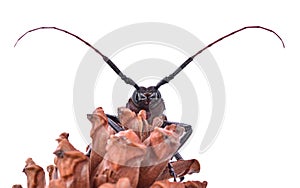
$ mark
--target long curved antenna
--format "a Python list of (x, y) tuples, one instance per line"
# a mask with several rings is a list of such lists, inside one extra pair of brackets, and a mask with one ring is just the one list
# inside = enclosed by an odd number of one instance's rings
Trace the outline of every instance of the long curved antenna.
[(22, 38), (27, 34), (34, 31), (42, 29), (54, 29), (60, 31), (61, 31), (72, 36), (76, 38), (91, 48), (98, 54), (102, 57), (105, 62), (112, 68), (117, 75), (119, 75), (122, 80), (127, 84), (134, 86), (138, 91), (139, 87), (133, 80), (122, 73), (119, 69), (109, 58), (104, 55), (97, 49), (89, 43), (78, 36), (70, 32), (63, 29), (62, 29), (55, 27), (37, 27), (39, 28), (32, 29), (23, 34), (21, 37), (19, 37), (14, 46), (15, 47)]
[(277, 33), (270, 29), (260, 26), (247, 26), (240, 29), (234, 31), (220, 38), (206, 46), (200, 50), (190, 57), (184, 62), (171, 74), (162, 79), (155, 87), (157, 89), (161, 86), (167, 83), (171, 80), (188, 65), (196, 56), (200, 54), (207, 49), (217, 43), (224, 39), (241, 31), (247, 29), (252, 28), (256, 28), (261, 29), (274, 33), (280, 40), (282, 43), (284, 49), (285, 47), (285, 45), (283, 41), (279, 35)]

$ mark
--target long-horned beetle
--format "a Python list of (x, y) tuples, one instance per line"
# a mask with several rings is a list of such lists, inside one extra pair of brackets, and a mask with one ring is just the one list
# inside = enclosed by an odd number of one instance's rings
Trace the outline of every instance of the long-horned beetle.
[[(234, 31), (214, 41), (198, 51), (193, 55), (188, 58), (173, 72), (169, 75), (160, 80), (156, 85), (148, 87), (139, 86), (135, 81), (123, 74), (121, 70), (113, 63), (111, 59), (103, 54), (97, 49), (92, 45), (78, 36), (66, 30), (55, 27), (41, 27), (30, 30), (23, 34), (17, 41), (14, 46), (26, 35), (31, 32), (38, 30), (45, 29), (52, 29), (60, 31), (72, 36), (76, 38), (94, 50), (98, 54), (100, 55), (106, 64), (110, 66), (113, 71), (127, 84), (132, 85), (135, 89), (135, 90), (125, 106), (137, 114), (140, 110), (146, 110), (146, 118), (149, 123), (152, 123), (153, 118), (158, 116), (162, 116), (164, 117), (164, 121), (161, 127), (165, 127), (171, 124), (175, 124), (177, 126), (183, 127), (185, 131), (183, 135), (180, 139), (180, 145), (182, 146), (191, 135), (192, 133), (192, 126), (187, 124), (168, 121), (164, 113), (165, 109), (165, 105), (161, 94), (159, 88), (163, 85), (169, 82), (176, 77), (176, 75), (182, 71), (188, 64), (192, 62), (194, 58), (210, 47), (224, 39), (228, 37), (246, 29), (254, 28), (261, 29), (265, 30), (274, 34), (281, 40), (283, 47), (285, 47), (284, 42), (278, 34), (272, 30), (264, 27), (258, 26), (247, 26), (240, 29)], [(120, 122), (116, 116), (107, 114), (108, 120), (109, 125), (117, 132), (125, 130), (120, 126)], [(172, 167), (169, 162), (170, 173), (174, 176), (174, 180), (176, 181), (176, 173), (172, 169)], [(183, 159), (177, 151), (173, 156), (178, 160)]]

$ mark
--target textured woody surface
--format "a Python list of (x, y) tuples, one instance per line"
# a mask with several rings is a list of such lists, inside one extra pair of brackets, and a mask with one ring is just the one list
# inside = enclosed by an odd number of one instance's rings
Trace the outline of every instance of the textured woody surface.
[(106, 148), (107, 142), (110, 136), (114, 134), (114, 132), (110, 126), (108, 125), (108, 121), (106, 116), (102, 108), (100, 107), (93, 112), (93, 114), (89, 114), (87, 117), (91, 123), (92, 127), (90, 131), (90, 137), (92, 138), (92, 142), (91, 146), (92, 148), (90, 156), (90, 168), (92, 177), (95, 176), (97, 166), (101, 163), (106, 152)]
[(136, 134), (131, 130), (122, 131), (110, 137), (110, 140), (107, 146), (107, 152), (105, 155), (103, 161), (99, 165), (96, 177), (94, 177), (94, 188), (102, 184), (107, 182), (112, 183), (116, 183), (121, 177), (126, 177), (130, 180), (130, 184), (134, 187), (136, 187), (138, 183), (139, 179), (139, 167), (146, 151), (146, 147), (142, 144)]
[(152, 125), (147, 122), (146, 117), (146, 111), (144, 110), (139, 111), (138, 115), (137, 113), (136, 115), (134, 111), (133, 113), (130, 109), (122, 107), (123, 108), (118, 108), (118, 117), (122, 126), (126, 129), (130, 129), (134, 131), (138, 136), (142, 142), (147, 138), (148, 138), (151, 132), (154, 128)]
[[(173, 178), (170, 174), (168, 164), (180, 145), (180, 136), (182, 136), (184, 129), (174, 124), (161, 128), (165, 116), (152, 117), (152, 125), (147, 120), (147, 114), (143, 109), (137, 113), (133, 112), (126, 108), (119, 108), (118, 111), (119, 126), (126, 130), (116, 133), (108, 124), (108, 120), (102, 108), (98, 107), (93, 113), (87, 116), (92, 125), (90, 132), (92, 140), (90, 157), (88, 157), (73, 146), (69, 140), (69, 134), (65, 132), (60, 134), (56, 140), (59, 144), (53, 153), (55, 156), (54, 161), (54, 165), (47, 166), (49, 185), (45, 185), (45, 174), (42, 168), (34, 163), (30, 157), (26, 162), (24, 171), (27, 176), (28, 187), (31, 188), (146, 188), (150, 187), (155, 188), (206, 188), (207, 182), (194, 181), (182, 182), (171, 182), (167, 179)], [(196, 159), (173, 161), (171, 163), (178, 177), (182, 177), (187, 174), (198, 173), (200, 170), (200, 164)], [(21, 185), (14, 185), (13, 187), (17, 188)]]
[(50, 180), (48, 187), (49, 188), (67, 188), (67, 186), (64, 180), (60, 179), (55, 179), (51, 181)]
[(11, 187), (13, 188), (22, 188), (22, 185), (18, 184), (16, 184)]
[(129, 179), (127, 178), (120, 178), (117, 182), (116, 184), (109, 183), (105, 183), (100, 186), (99, 188), (133, 188), (130, 183)]
[(48, 165), (47, 167), (47, 171), (49, 176), (49, 181), (53, 180), (58, 179), (58, 171), (57, 173), (58, 170), (56, 166), (52, 165)]
[(161, 181), (157, 181), (149, 188), (205, 188), (207, 187), (207, 183), (206, 181), (202, 182), (198, 181), (189, 181), (181, 183), (179, 182), (170, 182), (167, 180), (163, 180)]
[(207, 186), (207, 182), (205, 181), (202, 182), (198, 181), (186, 181), (188, 182), (184, 182), (185, 187), (188, 188), (206, 188)]
[(181, 127), (177, 127), (174, 125), (170, 125), (163, 129), (161, 128), (154, 128), (150, 135), (143, 143), (147, 146), (147, 152), (142, 163), (139, 179), (139, 183), (138, 187), (149, 187), (159, 176), (166, 167), (169, 161), (177, 150), (179, 146), (179, 139), (180, 135), (176, 133), (182, 133), (182, 131), (176, 129), (181, 129)]
[[(183, 177), (188, 174), (198, 173), (200, 170), (200, 164), (196, 159), (192, 159), (190, 160), (180, 160), (171, 162), (172, 165), (178, 177)], [(171, 174), (169, 172), (169, 168), (167, 167), (165, 167), (164, 171), (160, 175), (157, 179), (157, 180), (161, 180), (168, 179), (172, 178)]]
[(89, 162), (88, 157), (87, 157), (82, 153), (78, 151), (65, 151), (62, 156), (59, 156), (57, 160), (57, 164), (56, 164), (59, 170), (60, 176), (60, 178), (64, 181), (66, 185), (69, 185), (67, 187), (73, 188), (80, 187), (89, 187)]
[(88, 157), (83, 154), (83, 153), (79, 151), (69, 142), (67, 133), (62, 133), (59, 139), (57, 139), (58, 143), (58, 146), (54, 152), (53, 152), (56, 156), (55, 160), (55, 164), (57, 167), (62, 181), (56, 181), (59, 182), (62, 186), (65, 182), (66, 187), (71, 188), (84, 187), (88, 187), (90, 186), (89, 177), (89, 161)]
[(35, 162), (31, 159), (33, 158), (29, 158), (26, 160), (26, 164), (23, 170), (27, 177), (27, 187), (30, 188), (44, 188), (46, 184), (45, 179), (45, 173), (42, 167), (39, 166), (35, 164)]

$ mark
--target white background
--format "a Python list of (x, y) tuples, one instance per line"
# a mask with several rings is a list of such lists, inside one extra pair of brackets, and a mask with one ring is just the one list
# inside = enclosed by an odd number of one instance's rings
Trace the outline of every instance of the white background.
[[(210, 49), (220, 68), (224, 79), (226, 91), (226, 113), (222, 129), (213, 146), (203, 154), (195, 153), (201, 164), (202, 171), (190, 179), (207, 180), (211, 188), (218, 187), (299, 187), (300, 152), (299, 147), (300, 140), (299, 135), (300, 89), (299, 85), (300, 75), (300, 63), (298, 54), (299, 34), (299, 12), (295, 1), (236, 1), (232, 0), (226, 1), (159, 1), (110, 1), (77, 3), (73, 1), (11, 1), (6, 4), (2, 1), (0, 7), (1, 31), (0, 50), (0, 124), (1, 152), (0, 187), (9, 187), (19, 182), (26, 188), (26, 177), (22, 172), (27, 157), (31, 157), (39, 164), (44, 167), (51, 163), (56, 145), (55, 138), (63, 131), (69, 132), (71, 143), (84, 152), (85, 144), (77, 128), (73, 113), (73, 83), (79, 63), (88, 49), (78, 41), (59, 32), (43, 31), (28, 35), (15, 49), (12, 45), (22, 33), (32, 28), (40, 26), (55, 26), (67, 29), (93, 43), (106, 34), (120, 27), (130, 24), (151, 21), (173, 24), (186, 29), (207, 44), (221, 36), (245, 25), (260, 25), (271, 28), (280, 34), (286, 44), (286, 49), (282, 48), (279, 40), (270, 33), (257, 30), (248, 30), (222, 42)], [(200, 145), (199, 137), (189, 143), (196, 149)]]

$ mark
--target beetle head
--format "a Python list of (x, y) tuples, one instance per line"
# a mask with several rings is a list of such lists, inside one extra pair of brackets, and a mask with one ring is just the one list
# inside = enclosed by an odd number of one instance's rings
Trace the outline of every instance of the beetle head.
[(131, 98), (134, 104), (142, 109), (149, 110), (149, 106), (151, 105), (155, 105), (161, 99), (161, 95), (158, 89), (154, 86), (151, 86), (147, 88), (145, 87), (139, 87), (139, 89), (135, 90)]

